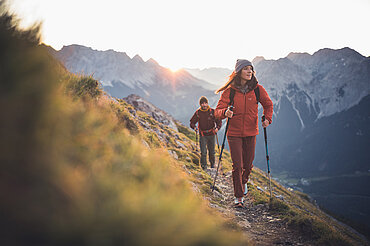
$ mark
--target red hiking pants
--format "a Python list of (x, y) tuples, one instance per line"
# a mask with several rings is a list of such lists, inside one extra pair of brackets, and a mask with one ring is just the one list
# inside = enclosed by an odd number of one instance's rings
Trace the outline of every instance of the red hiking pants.
[(253, 162), (255, 154), (256, 136), (240, 137), (228, 136), (228, 140), (231, 156), (233, 162), (232, 179), (233, 177), (234, 194), (236, 198), (241, 198), (244, 194), (244, 185), (248, 180), (253, 167)]

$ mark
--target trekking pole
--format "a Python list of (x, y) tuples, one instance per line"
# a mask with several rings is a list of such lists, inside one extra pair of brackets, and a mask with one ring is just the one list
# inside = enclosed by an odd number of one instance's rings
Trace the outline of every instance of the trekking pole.
[[(266, 155), (267, 165), (269, 181), (270, 198), (270, 199), (272, 198), (271, 181), (270, 171), (269, 160), (268, 150), (267, 139), (267, 134), (266, 127), (264, 127), (264, 133), (265, 145)], [(263, 114), (262, 118), (262, 122), (266, 121), (265, 120), (265, 116)]]
[[(218, 172), (221, 160), (226, 138), (226, 135), (228, 130), (230, 118), (228, 118), (227, 121), (226, 127), (221, 149), (219, 157), (219, 159), (217, 167), (215, 176), (214, 181), (212, 187), (212, 192), (214, 191), (215, 187), (216, 180), (218, 175)], [(229, 108), (232, 112), (233, 109), (233, 108), (232, 104)]]
[[(218, 134), (216, 133), (217, 146), (218, 148), (219, 154), (220, 156), (220, 146), (219, 145)], [(222, 171), (222, 164), (220, 168)], [(222, 174), (224, 173), (222, 172), (221, 172)]]
[(197, 129), (195, 129), (196, 135), (196, 151), (198, 151), (198, 133)]
[(217, 146), (218, 148), (219, 153), (220, 153), (220, 149), (219, 145), (218, 134), (216, 133)]

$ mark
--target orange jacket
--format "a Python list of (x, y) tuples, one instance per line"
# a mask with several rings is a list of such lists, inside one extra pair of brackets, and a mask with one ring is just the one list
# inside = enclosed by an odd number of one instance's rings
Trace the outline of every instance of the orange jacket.
[[(257, 100), (255, 95), (254, 90), (252, 90), (244, 94), (242, 92), (231, 85), (231, 86), (235, 91), (233, 109), (234, 114), (232, 118), (230, 118), (229, 127), (227, 135), (230, 136), (246, 137), (247, 136), (255, 136), (259, 134), (258, 127), (258, 107)], [(268, 121), (271, 123), (272, 121), (273, 109), (273, 104), (265, 89), (261, 85), (257, 84), (259, 88), (260, 94), (260, 102), (263, 107), (263, 113)], [(223, 91), (220, 99), (215, 110), (215, 117), (217, 118), (226, 119), (225, 113), (230, 102), (230, 86), (227, 89)]]

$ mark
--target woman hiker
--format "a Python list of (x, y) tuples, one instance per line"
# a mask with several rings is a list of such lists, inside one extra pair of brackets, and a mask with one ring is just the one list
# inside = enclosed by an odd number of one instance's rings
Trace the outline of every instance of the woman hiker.
[[(235, 66), (235, 70), (231, 74), (227, 83), (216, 91), (216, 93), (223, 92), (215, 110), (215, 117), (223, 119), (229, 117), (229, 126), (227, 135), (233, 166), (232, 174), (234, 190), (235, 202), (235, 207), (243, 207), (243, 195), (246, 195), (248, 190), (247, 183), (253, 166), (253, 162), (255, 153), (256, 135), (258, 135), (258, 102), (262, 103), (265, 120), (261, 126), (266, 127), (272, 122), (273, 108), (273, 104), (265, 89), (259, 84), (255, 76), (255, 72), (251, 62), (243, 59), (238, 59)], [(228, 107), (233, 104), (233, 109)]]

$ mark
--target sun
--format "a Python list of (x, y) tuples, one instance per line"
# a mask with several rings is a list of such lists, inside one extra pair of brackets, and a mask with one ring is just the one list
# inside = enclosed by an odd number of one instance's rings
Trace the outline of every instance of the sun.
[(172, 67), (168, 67), (168, 68), (172, 73), (176, 73), (182, 69), (181, 67), (171, 66)]

